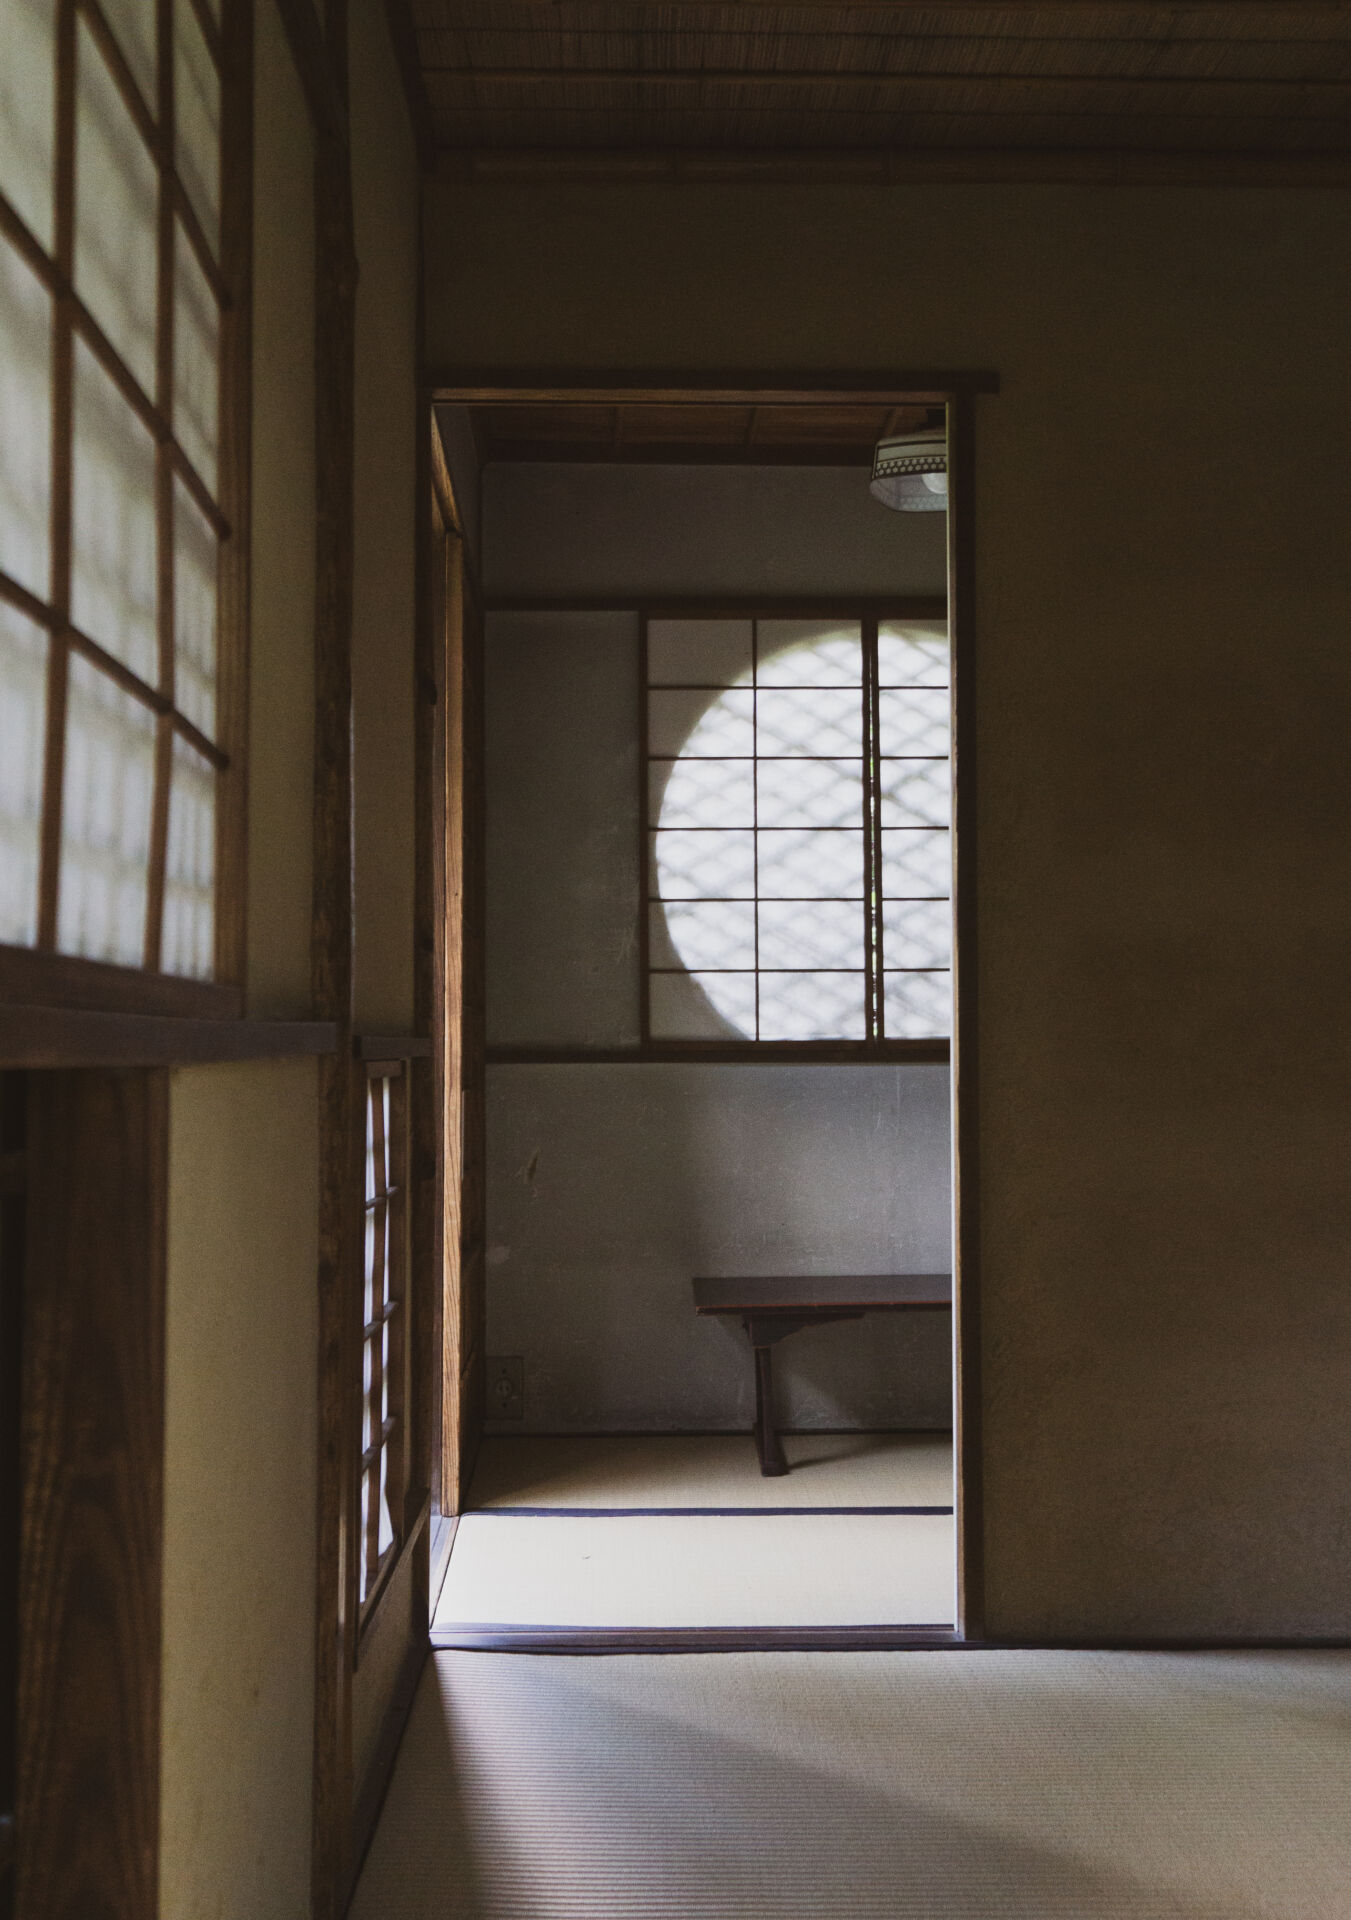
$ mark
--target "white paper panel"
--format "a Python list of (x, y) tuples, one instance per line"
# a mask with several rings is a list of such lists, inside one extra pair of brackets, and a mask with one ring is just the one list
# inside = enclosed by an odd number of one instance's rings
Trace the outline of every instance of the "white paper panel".
[(176, 168), (209, 239), (215, 245), (219, 236), (220, 105), (218, 76), (189, 0), (177, 0), (174, 9), (175, 60)]
[(864, 973), (801, 972), (797, 973), (762, 973), (759, 977), (759, 1039), (766, 1040), (863, 1039), (866, 1034)]
[(218, 593), (217, 580), (217, 542), (213, 531), (179, 482), (174, 483), (174, 542), (175, 706), (209, 738), (215, 739), (216, 713)]
[(950, 763), (945, 759), (915, 759), (911, 760), (884, 760), (881, 764), (881, 818), (883, 826), (949, 825), (951, 809)]
[(757, 917), (759, 966), (771, 970), (862, 970), (866, 956), (866, 928), (863, 901), (787, 901), (766, 899), (759, 901)]
[(753, 654), (751, 621), (743, 620), (687, 619), (652, 619), (648, 626), (648, 680), (651, 685), (706, 687), (728, 687), (751, 674)]
[(863, 815), (863, 763), (859, 760), (761, 760), (756, 764), (757, 822), (761, 828), (818, 827), (861, 827)]
[(217, 482), (219, 316), (215, 298), (180, 224), (176, 229), (173, 432), (202, 480), (214, 494)]
[(862, 687), (862, 632), (857, 622), (809, 620), (761, 620), (758, 629), (758, 662), (755, 679), (759, 687)]
[(688, 902), (673, 901), (650, 905), (650, 950), (654, 967), (678, 961), (692, 972), (708, 969), (754, 970), (756, 947), (756, 910), (753, 901), (708, 900)]
[(949, 1036), (952, 1028), (952, 1002), (951, 975), (947, 972), (886, 972), (884, 976), (884, 1023), (887, 1038), (920, 1038)]
[[(655, 973), (650, 976), (649, 999), (650, 1032), (654, 1038), (678, 1039), (719, 1037), (755, 1037), (756, 976), (752, 973), (695, 972), (685, 975)], [(709, 1008), (732, 1030), (728, 1036), (710, 1015)]]
[(947, 686), (949, 678), (950, 654), (946, 624), (929, 622), (884, 622), (879, 624), (879, 679), (881, 687), (922, 686)]
[(40, 242), (52, 249), (55, 70), (54, 37), (55, 0), (4, 0), (0, 7), (0, 189)]
[(948, 755), (950, 732), (950, 697), (947, 689), (939, 687), (888, 689), (883, 687), (879, 697), (879, 750), (884, 757), (943, 756)]
[(861, 692), (857, 689), (826, 688), (798, 690), (761, 686), (756, 696), (756, 752), (762, 756), (860, 756), (862, 749), (863, 725)]
[(36, 937), (48, 643), (46, 632), (0, 600), (0, 943), (32, 945)]
[(102, 0), (102, 9), (136, 82), (146, 106), (154, 113), (157, 98), (155, 0)]
[(864, 868), (862, 830), (801, 830), (762, 830), (756, 835), (758, 893), (762, 899), (859, 899), (863, 896)]
[(155, 165), (86, 26), (81, 21), (78, 43), (75, 282), (79, 294), (149, 397), (155, 393), (156, 235), (158, 183)]
[(659, 830), (653, 834), (657, 893), (664, 900), (695, 899), (752, 899), (755, 893), (755, 836), (751, 831), (679, 830)]
[(76, 342), (74, 400), (72, 614), (75, 624), (151, 684), (157, 681), (155, 479), (153, 439), (82, 343)]
[(79, 656), (71, 657), (67, 715), (57, 944), (63, 952), (135, 966), (143, 964), (156, 724), (154, 715)]
[(687, 758), (751, 756), (755, 749), (755, 695), (750, 688), (735, 688), (719, 694), (696, 691), (651, 691), (648, 696), (648, 749), (653, 754)]
[(950, 899), (885, 900), (882, 912), (883, 955), (886, 968), (950, 968), (952, 951), (952, 911)]
[(883, 896), (888, 899), (945, 897), (950, 894), (952, 875), (952, 836), (948, 830), (911, 829), (884, 829), (881, 835)]
[(174, 739), (168, 829), (163, 928), (163, 969), (170, 974), (210, 979), (214, 969), (214, 901), (216, 794), (216, 771), (181, 739)]
[(755, 822), (755, 769), (752, 760), (688, 759), (650, 763), (650, 820), (666, 828), (689, 827), (751, 828)]
[(51, 299), (6, 241), (0, 239), (0, 454), (0, 568), (44, 599), (49, 591), (50, 442), (51, 438), (50, 375)]

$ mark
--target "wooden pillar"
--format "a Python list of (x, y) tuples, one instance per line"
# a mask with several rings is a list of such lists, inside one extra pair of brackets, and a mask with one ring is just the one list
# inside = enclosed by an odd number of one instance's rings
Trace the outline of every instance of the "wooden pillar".
[(165, 1070), (86, 1070), (29, 1075), (27, 1227), (24, 1289), (16, 1920), (158, 1920), (161, 1625), (164, 1453), (164, 1341), (168, 1099)]

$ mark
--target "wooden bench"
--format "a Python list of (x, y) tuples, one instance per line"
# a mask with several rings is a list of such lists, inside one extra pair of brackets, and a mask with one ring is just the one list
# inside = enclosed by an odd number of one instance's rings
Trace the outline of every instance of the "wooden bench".
[(868, 1313), (951, 1309), (951, 1275), (945, 1272), (856, 1276), (771, 1276), (695, 1278), (692, 1284), (696, 1314), (740, 1316), (754, 1353), (756, 1396), (755, 1438), (762, 1476), (781, 1475), (789, 1471), (773, 1416), (772, 1346), (780, 1340), (805, 1327), (861, 1317)]

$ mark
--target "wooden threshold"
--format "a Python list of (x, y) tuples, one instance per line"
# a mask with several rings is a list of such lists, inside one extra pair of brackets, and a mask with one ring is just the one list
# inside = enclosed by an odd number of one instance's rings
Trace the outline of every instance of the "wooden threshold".
[(940, 1624), (899, 1627), (875, 1625), (831, 1627), (628, 1629), (555, 1626), (527, 1626), (486, 1624), (431, 1629), (431, 1644), (434, 1651), (503, 1652), (576, 1655), (753, 1652), (822, 1652), (930, 1650), (949, 1647), (958, 1642), (954, 1628)]
[(73, 1008), (10, 1004), (0, 1007), (0, 1066), (32, 1069), (170, 1065), (333, 1054), (338, 1041), (333, 1023), (206, 1019)]

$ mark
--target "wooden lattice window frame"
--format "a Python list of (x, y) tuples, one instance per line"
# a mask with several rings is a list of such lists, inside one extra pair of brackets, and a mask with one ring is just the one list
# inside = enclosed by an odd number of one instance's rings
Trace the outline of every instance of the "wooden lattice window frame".
[[(249, 333), (251, 230), (252, 54), (250, 0), (154, 0), (154, 91), (138, 79), (101, 0), (55, 0), (52, 245), (47, 246), (0, 190), (0, 245), (11, 250), (48, 297), (51, 306), (49, 579), (44, 595), (0, 568), (0, 598), (46, 635), (45, 699), (35, 924), (30, 942), (0, 945), (0, 999), (178, 1014), (229, 1015), (242, 1011), (248, 581)], [(145, 875), (144, 933), (140, 956), (90, 957), (60, 941), (59, 925), (68, 700), (73, 660), (153, 717), (153, 769)], [(156, 668), (140, 673), (72, 618), (76, 351), (87, 353), (153, 444)], [(77, 275), (79, 61), (97, 56), (101, 84), (111, 81), (155, 176), (155, 300), (153, 380), (140, 379), (81, 296)], [(198, 834), (210, 844), (212, 925), (190, 967), (165, 970), (164, 922), (174, 760), (179, 746), (214, 793), (214, 824)], [(178, 686), (174, 524), (176, 492), (185, 498), (216, 541), (214, 715), (209, 732), (187, 712)], [(209, 486), (188, 451), (176, 415), (175, 356), (180, 258), (190, 258), (210, 301), (216, 326), (215, 481)], [(175, 88), (186, 34), (218, 80), (217, 240), (210, 240), (177, 151)]]
[(357, 1484), (357, 1598), (361, 1620), (369, 1616), (405, 1540), (408, 1427), (406, 1342), (408, 1304), (409, 1062), (388, 1059), (363, 1061), (365, 1150), (363, 1289), (360, 1352), (361, 1414)]
[[(948, 1056), (951, 1015), (926, 1032), (888, 1031), (887, 981), (909, 976), (948, 984), (952, 977), (952, 808), (925, 817), (899, 808), (884, 779), (885, 768), (952, 767), (949, 624), (946, 609), (902, 598), (877, 604), (787, 602), (714, 606), (704, 602), (650, 604), (640, 614), (640, 873), (641, 1046), (681, 1056), (717, 1053), (933, 1059)], [(652, 703), (667, 698), (714, 704), (729, 696), (745, 701), (749, 744), (691, 760), (692, 766), (749, 768), (750, 812), (735, 821), (707, 816), (676, 829), (688, 839), (748, 839), (755, 849), (752, 880), (720, 897), (676, 892), (666, 897), (658, 879), (658, 850), (667, 820), (653, 789), (661, 770), (681, 767), (687, 750), (662, 737)], [(761, 921), (769, 909), (824, 910), (835, 906), (857, 916), (855, 957), (847, 968), (834, 959), (796, 962), (797, 979), (837, 974), (861, 983), (857, 1032), (801, 1038), (764, 1028), (761, 981), (795, 974), (783, 959), (765, 960)], [(859, 813), (846, 825), (786, 814), (766, 820), (760, 804), (760, 773), (765, 765), (804, 769), (816, 762), (858, 764)], [(799, 900), (777, 885), (762, 887), (760, 849), (763, 838), (785, 838), (820, 839), (843, 833), (858, 846), (859, 864), (846, 896), (816, 888)], [(716, 979), (720, 975), (752, 983), (750, 1031), (705, 1037), (673, 1030), (658, 1019), (653, 984)], [(747, 914), (754, 927), (752, 962), (692, 968), (665, 928), (669, 911), (727, 906)], [(665, 628), (735, 630), (745, 640), (748, 678), (668, 677), (654, 661), (655, 635)], [(815, 703), (836, 697), (849, 709), (856, 744), (846, 747), (761, 746), (761, 695)], [(858, 675), (797, 686), (778, 677), (761, 685), (760, 666), (780, 649), (804, 643), (808, 631), (832, 629), (858, 638)], [(879, 665), (879, 635), (910, 631), (942, 638), (944, 671), (912, 683), (897, 680)], [(936, 910), (946, 926), (947, 953), (918, 959), (903, 950), (888, 956), (886, 923), (890, 912)], [(907, 839), (929, 841), (942, 848), (943, 877), (903, 887), (890, 873), (883, 849)], [(942, 708), (941, 743), (902, 747), (886, 704), (927, 699)], [(804, 629), (795, 642), (783, 630)]]

